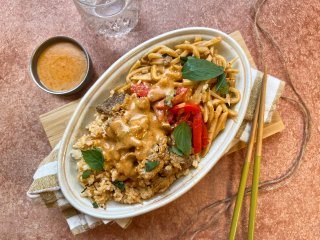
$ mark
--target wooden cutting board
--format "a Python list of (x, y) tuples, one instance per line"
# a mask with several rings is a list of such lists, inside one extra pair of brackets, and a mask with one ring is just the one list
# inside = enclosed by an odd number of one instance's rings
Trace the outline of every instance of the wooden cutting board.
[[(76, 100), (58, 108), (44, 114), (40, 115), (40, 120), (45, 131), (48, 139), (53, 148), (61, 139), (68, 122), (80, 100)], [(274, 112), (272, 119), (270, 123), (265, 125), (263, 134), (264, 138), (265, 138), (281, 131), (284, 129), (284, 125), (278, 112)], [(256, 67), (255, 63), (244, 41), (240, 32), (237, 31), (230, 34), (230, 36), (238, 42), (245, 52), (252, 66)], [(245, 147), (247, 145), (243, 142), (240, 142), (230, 149), (228, 153), (233, 152)]]

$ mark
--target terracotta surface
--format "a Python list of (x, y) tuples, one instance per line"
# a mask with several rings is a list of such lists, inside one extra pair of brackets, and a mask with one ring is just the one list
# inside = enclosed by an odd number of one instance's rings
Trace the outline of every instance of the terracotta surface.
[[(251, 18), (253, 2), (244, 0), (236, 1), (209, 0), (195, 1), (144, 1), (140, 21), (135, 31), (125, 37), (117, 39), (102, 39), (86, 30), (74, 6), (72, 1), (14, 1), (2, 0), (0, 7), (0, 103), (2, 107), (0, 115), (0, 148), (2, 165), (0, 169), (0, 239), (76, 239), (71, 234), (64, 219), (57, 209), (48, 209), (30, 204), (25, 194), (32, 180), (32, 176), (39, 163), (49, 152), (50, 148), (37, 116), (82, 96), (64, 97), (52, 96), (40, 90), (30, 79), (27, 70), (30, 55), (35, 46), (49, 37), (60, 34), (74, 37), (85, 45), (91, 54), (96, 73), (93, 80), (121, 55), (143, 41), (166, 31), (188, 26), (204, 26), (221, 29), (226, 32), (241, 31), (253, 55), (257, 61), (258, 52), (255, 44)], [(260, 194), (257, 214), (256, 239), (320, 239), (320, 166), (319, 162), (320, 104), (319, 77), (320, 41), (320, 6), (318, 0), (295, 1), (269, 1), (262, 9), (261, 24), (272, 33), (282, 49), (295, 84), (311, 111), (313, 125), (311, 140), (307, 148), (306, 154), (298, 171), (287, 185), (276, 191)], [(126, 231), (115, 225), (101, 226), (94, 230), (78, 236), (77, 239), (174, 239), (187, 225), (197, 209), (236, 191), (240, 175), (244, 152), (238, 152), (222, 159), (206, 177), (194, 188), (176, 201), (158, 210), (136, 218)], [(264, 144), (264, 157), (261, 168), (261, 179), (265, 180), (273, 178), (283, 173), (296, 155), (302, 134), (302, 120), (298, 108), (280, 99), (279, 110), (287, 127), (285, 131), (266, 140)], [(206, 230), (197, 235), (197, 239), (226, 239), (232, 211), (228, 211)], [(274, 51), (264, 39), (266, 59), (271, 74), (284, 79), (280, 63)], [(243, 213), (237, 239), (245, 239), (247, 230), (247, 217)], [(214, 213), (210, 210), (199, 217), (195, 226), (202, 227)], [(287, 85), (284, 95), (292, 97), (292, 92)], [(244, 209), (248, 212), (248, 204)]]

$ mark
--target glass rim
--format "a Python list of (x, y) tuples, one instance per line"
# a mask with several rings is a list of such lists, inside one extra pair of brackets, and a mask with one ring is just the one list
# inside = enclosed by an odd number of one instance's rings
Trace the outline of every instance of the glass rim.
[(80, 0), (74, 0), (77, 2), (80, 4), (81, 4), (91, 7), (106, 6), (110, 5), (115, 2), (120, 0), (112, 0), (112, 1), (108, 3), (92, 4), (84, 2)]

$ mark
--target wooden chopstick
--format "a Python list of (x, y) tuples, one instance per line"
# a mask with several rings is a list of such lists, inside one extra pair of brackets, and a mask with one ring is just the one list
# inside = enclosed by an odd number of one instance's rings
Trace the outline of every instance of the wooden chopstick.
[[(260, 96), (259, 94), (258, 100), (256, 104), (255, 110), (255, 114), (252, 123), (251, 130), (249, 142), (246, 153), (244, 164), (242, 170), (241, 179), (239, 184), (238, 193), (234, 209), (230, 231), (229, 236), (229, 240), (233, 240), (235, 239), (238, 222), (240, 215), (244, 196), (245, 192), (248, 175), (249, 170), (252, 157), (253, 149), (256, 136), (256, 133), (258, 124), (258, 120), (260, 113), (261, 97), (263, 91), (263, 87), (261, 87)], [(266, 70), (265, 68), (263, 79), (266, 79), (267, 75)], [(263, 125), (261, 129), (263, 130)]]
[(249, 240), (253, 240), (254, 238), (254, 230), (256, 215), (257, 202), (258, 194), (259, 179), (260, 171), (260, 165), (262, 154), (262, 149), (263, 131), (264, 123), (265, 101), (266, 95), (267, 73), (267, 69), (265, 66), (262, 82), (261, 93), (260, 108), (258, 120), (258, 127), (257, 140), (255, 156), (253, 173), (252, 188), (250, 204), (249, 223), (248, 234), (248, 238)]

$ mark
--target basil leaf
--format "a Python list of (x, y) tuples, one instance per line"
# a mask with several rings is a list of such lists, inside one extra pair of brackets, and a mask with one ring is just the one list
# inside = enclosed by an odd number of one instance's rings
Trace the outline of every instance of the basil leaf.
[(224, 68), (204, 59), (200, 59), (192, 57), (188, 57), (187, 60), (183, 66), (182, 71), (182, 75), (184, 79), (195, 80), (197, 81), (206, 80), (217, 77), (223, 73), (224, 72)]
[(145, 163), (145, 168), (146, 172), (149, 172), (156, 168), (160, 163), (160, 161), (156, 160), (154, 161), (149, 161)]
[(82, 174), (82, 179), (86, 179), (89, 178), (92, 173), (92, 171), (90, 170), (85, 170)]
[(126, 190), (125, 189), (125, 185), (123, 181), (116, 180), (113, 182), (112, 183), (122, 191)]
[(227, 94), (229, 91), (229, 87), (228, 83), (226, 79), (226, 74), (224, 73), (218, 77), (218, 79), (217, 83), (215, 87), (215, 90), (221, 94)]
[(188, 155), (191, 153), (192, 139), (192, 132), (190, 127), (186, 122), (182, 122), (182, 123), (175, 127), (174, 131), (173, 132), (173, 136), (175, 140), (176, 146), (184, 155)]
[(95, 170), (100, 171), (104, 169), (104, 158), (101, 150), (96, 148), (93, 149), (81, 151), (82, 153), (82, 155), (85, 161), (89, 166), (91, 169)]
[(97, 203), (95, 202), (92, 203), (93, 207), (94, 208), (98, 208), (99, 207)]
[(183, 155), (182, 151), (177, 148), (176, 146), (172, 146), (169, 150), (170, 152), (174, 153), (179, 156), (183, 156)]

